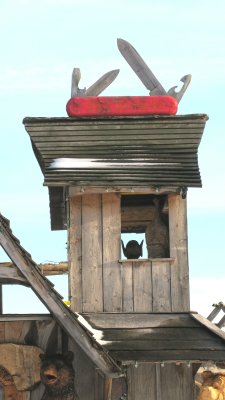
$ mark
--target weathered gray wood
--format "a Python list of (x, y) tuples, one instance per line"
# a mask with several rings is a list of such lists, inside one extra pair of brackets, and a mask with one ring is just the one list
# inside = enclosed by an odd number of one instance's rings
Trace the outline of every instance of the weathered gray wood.
[(208, 328), (211, 332), (215, 333), (215, 334), (223, 339), (225, 339), (225, 332), (223, 331), (214, 324), (207, 319), (200, 315), (195, 313), (191, 313), (192, 318), (197, 321), (204, 326)]
[(43, 321), (52, 321), (52, 316), (51, 318), (50, 314), (5, 314), (0, 316), (0, 322), (11, 321), (15, 321), (22, 320), (27, 321), (25, 320), (32, 321), (40, 320)]
[(147, 363), (145, 364), (139, 364), (136, 366), (133, 365), (128, 368), (128, 400), (154, 400), (157, 398), (156, 393), (156, 370), (154, 364)]
[(133, 290), (134, 312), (152, 312), (152, 281), (151, 266), (151, 262), (147, 262), (149, 263), (138, 261), (140, 262), (133, 262)]
[(214, 318), (218, 315), (222, 308), (222, 306), (218, 306), (214, 308), (207, 318), (209, 321), (213, 321)]
[(176, 399), (189, 400), (194, 400), (194, 392), (193, 394), (194, 385), (192, 373), (192, 368), (184, 364), (179, 365), (173, 364), (165, 364), (164, 367), (161, 367), (161, 394), (163, 399), (172, 400)]
[[(86, 194), (99, 193), (108, 193), (112, 192), (121, 193), (138, 193), (140, 190), (140, 188), (128, 186), (126, 187), (120, 186), (116, 186), (114, 185), (107, 188), (100, 186), (83, 186), (77, 185), (79, 186), (75, 186), (69, 187), (69, 197), (72, 197), (79, 194), (82, 195)], [(161, 187), (158, 189), (151, 187), (143, 186), (141, 189), (142, 194), (160, 194), (177, 192), (178, 188), (174, 187)]]
[(162, 400), (161, 382), (161, 366), (160, 364), (156, 364), (155, 366), (156, 372), (156, 396), (157, 400)]
[[(200, 327), (196, 328), (171, 327), (165, 328), (166, 327), (154, 328), (148, 328), (126, 329), (119, 329), (116, 327), (113, 329), (106, 328), (108, 329), (103, 330), (102, 337), (106, 342), (112, 342), (112, 346), (114, 341), (124, 341), (124, 346), (126, 346), (126, 341), (138, 340), (149, 341), (147, 340), (162, 341), (179, 341), (200, 341), (210, 343), (213, 348), (213, 346), (222, 345), (225, 350), (225, 345), (221, 338), (212, 334), (211, 332), (204, 328)], [(204, 343), (200, 348), (204, 348)]]
[(94, 340), (95, 346), (93, 346), (93, 340), (84, 327), (78, 322), (76, 317), (61, 300), (61, 297), (53, 290), (51, 286), (38, 270), (37, 267), (31, 259), (29, 254), (23, 249), (11, 234), (9, 228), (7, 220), (1, 217), (0, 222), (0, 243), (13, 262), (19, 269), (30, 284), (31, 284), (34, 291), (42, 301), (49, 311), (54, 314), (55, 318), (65, 331), (83, 350), (98, 367), (102, 369), (106, 375), (113, 376), (117, 376), (120, 369), (114, 362)]
[(102, 194), (102, 207), (103, 229), (103, 309), (107, 312), (117, 312), (122, 311), (122, 282), (120, 265), (117, 263), (120, 256), (120, 247), (121, 225), (120, 200), (120, 195), (114, 193)]
[(160, 327), (165, 328), (172, 327), (176, 328), (177, 327), (199, 327), (199, 323), (187, 313), (159, 313), (161, 314), (153, 313), (149, 314), (149, 313), (108, 313), (86, 313), (81, 315), (90, 323), (93, 328), (98, 329), (107, 329), (116, 328), (120, 329), (139, 328), (155, 328)]
[(171, 194), (168, 196), (169, 214), (169, 226), (170, 248), (170, 256), (175, 258), (174, 262), (171, 268), (171, 285), (172, 307), (172, 311), (190, 311), (189, 284), (188, 256), (187, 251), (187, 216), (186, 199), (182, 199), (180, 195)]
[[(122, 283), (122, 308), (123, 312), (132, 312), (134, 311), (133, 288), (133, 266), (132, 261), (127, 260), (128, 262), (123, 263), (122, 261), (121, 265)], [(116, 321), (113, 317), (114, 321), (114, 325), (115, 324), (117, 320), (121, 321), (119, 314), (117, 317), (116, 315)], [(105, 318), (107, 319), (109, 315)]]
[[(46, 184), (50, 186), (60, 185), (64, 186), (67, 182), (79, 185), (126, 186), (152, 186), (156, 185), (177, 186), (201, 186), (201, 181), (198, 167), (197, 152), (207, 117), (203, 115), (175, 116), (123, 117), (72, 119), (24, 119), (25, 126), (31, 137), (34, 146), (41, 155), (38, 160), (44, 173)], [(86, 171), (86, 175), (77, 170), (67, 171), (49, 169), (49, 163), (53, 160), (61, 157), (96, 158), (112, 160), (118, 157), (123, 164), (127, 161), (131, 169), (129, 178), (118, 175), (102, 174), (102, 170), (96, 175)], [(141, 168), (139, 175), (133, 162), (135, 158), (149, 161), (154, 164), (151, 170)], [(166, 159), (172, 167), (168, 173), (165, 167)], [(160, 161), (165, 155), (164, 162)], [(191, 157), (191, 165), (189, 163)]]
[(26, 279), (23, 276), (18, 269), (14, 265), (13, 267), (13, 263), (7, 263), (0, 263), (0, 282), (7, 283), (23, 284), (24, 285), (29, 286)]
[(83, 303), (83, 311), (86, 312), (92, 311), (93, 312), (99, 311), (99, 312), (103, 311), (102, 273), (103, 275), (102, 266), (102, 250), (103, 246), (102, 241), (102, 202), (101, 195), (95, 194), (97, 195), (87, 195), (82, 197), (82, 281)]
[(74, 311), (81, 312), (83, 311), (82, 296), (82, 251), (81, 253), (82, 245), (82, 238), (81, 215), (82, 200), (81, 196), (76, 196), (69, 199), (69, 216), (68, 239), (69, 243), (68, 244), (69, 270), (69, 296), (71, 303), (71, 309)]
[(152, 219), (154, 211), (154, 207), (150, 206), (131, 206), (127, 207), (122, 207), (121, 210), (121, 230), (123, 233), (126, 232), (130, 232), (133, 230), (135, 232), (139, 231), (144, 232), (148, 224)]
[(154, 213), (154, 206), (133, 206), (125, 207), (125, 206), (121, 208), (121, 217), (122, 225), (124, 222), (133, 221), (149, 221), (151, 220)]
[(170, 262), (158, 262), (156, 260), (152, 262), (152, 279), (153, 301), (153, 312), (168, 312), (172, 311), (171, 286), (171, 267)]
[[(69, 351), (72, 351), (74, 355), (73, 365), (75, 373), (75, 386), (79, 399), (86, 400), (98, 400), (95, 397), (95, 367), (85, 353), (81, 350), (78, 345), (69, 339)], [(103, 400), (101, 397), (98, 399)]]
[(132, 341), (128, 339), (124, 341), (115, 341), (110, 343), (105, 346), (108, 350), (125, 351), (148, 351), (155, 350), (164, 351), (164, 349), (169, 350), (191, 350), (189, 351), (195, 350), (199, 350), (204, 345), (205, 349), (216, 350), (225, 350), (224, 344), (220, 343), (216, 343), (212, 341), (208, 340), (209, 341), (198, 339), (200, 340), (190, 340), (186, 341), (180, 340), (157, 340), (155, 339), (151, 340), (146, 338), (146, 340), (139, 340), (137, 339)]
[(176, 361), (176, 362), (189, 360), (195, 362), (212, 360), (213, 361), (222, 362), (225, 358), (225, 350), (209, 350), (211, 349), (203, 350), (168, 350), (162, 349), (164, 350), (153, 350), (149, 351), (145, 350), (141, 350), (137, 351), (133, 350), (110, 351), (110, 355), (115, 359), (123, 362), (126, 364), (133, 361), (154, 362), (160, 362), (165, 361), (169, 362)]

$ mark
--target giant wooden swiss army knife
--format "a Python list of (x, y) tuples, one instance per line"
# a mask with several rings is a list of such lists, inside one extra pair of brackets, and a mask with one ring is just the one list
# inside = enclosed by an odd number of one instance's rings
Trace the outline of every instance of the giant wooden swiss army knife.
[(96, 97), (112, 83), (119, 73), (119, 70), (113, 70), (106, 73), (87, 89), (80, 89), (78, 86), (81, 76), (79, 68), (74, 68), (72, 78), (71, 98), (67, 104), (66, 108), (69, 116), (118, 116), (162, 114), (176, 114), (178, 105), (186, 90), (191, 80), (191, 75), (186, 75), (181, 79), (183, 85), (180, 91), (176, 92), (177, 85), (166, 91), (145, 62), (140, 55), (130, 43), (122, 39), (117, 39), (118, 48), (125, 59), (145, 86), (149, 91), (150, 96), (104, 96)]

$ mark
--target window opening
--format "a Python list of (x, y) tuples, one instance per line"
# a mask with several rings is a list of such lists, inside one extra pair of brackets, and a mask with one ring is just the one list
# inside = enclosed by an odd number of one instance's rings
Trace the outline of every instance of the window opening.
[(121, 195), (121, 252), (122, 258), (169, 258), (169, 239), (168, 216), (168, 203), (166, 195)]

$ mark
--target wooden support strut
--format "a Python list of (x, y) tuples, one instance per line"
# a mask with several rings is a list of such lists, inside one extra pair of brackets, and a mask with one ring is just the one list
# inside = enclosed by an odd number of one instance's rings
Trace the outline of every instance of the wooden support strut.
[[(68, 272), (68, 264), (66, 260), (65, 262), (53, 263), (50, 262), (46, 263), (39, 264), (38, 267), (39, 268), (41, 273), (45, 276), (58, 275), (67, 274)], [(24, 283), (25, 280), (22, 275), (18, 273), (18, 269), (13, 262), (0, 262), (0, 281), (2, 279), (1, 278), (8, 279), (6, 278), (11, 279), (19, 282), (14, 282), (17, 283)]]
[(0, 243), (13, 262), (15, 264), (26, 279), (36, 294), (41, 300), (50, 312), (52, 313), (59, 324), (67, 333), (82, 349), (97, 367), (101, 369), (104, 374), (110, 377), (116, 377), (124, 375), (116, 363), (94, 339), (91, 335), (78, 321), (76, 315), (71, 312), (64, 304), (59, 297), (58, 293), (53, 290), (49, 291), (49, 285), (36, 267), (31, 258), (25, 255), (25, 251), (23, 252), (18, 244), (9, 233), (5, 226), (0, 222)]

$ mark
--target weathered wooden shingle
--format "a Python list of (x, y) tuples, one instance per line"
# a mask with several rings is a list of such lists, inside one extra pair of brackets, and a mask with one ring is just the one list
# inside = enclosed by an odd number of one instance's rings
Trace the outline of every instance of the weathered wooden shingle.
[[(91, 117), (81, 118), (24, 118), (25, 127), (31, 138), (33, 149), (44, 175), (44, 184), (48, 186), (107, 186), (114, 185), (127, 186), (134, 185), (139, 187), (148, 186), (199, 187), (201, 183), (197, 153), (206, 121), (208, 117), (204, 115), (155, 116), (115, 117), (95, 118)], [(85, 165), (83, 161), (88, 159), (89, 163)]]
[(102, 343), (112, 357), (119, 361), (126, 363), (130, 361), (153, 362), (162, 362), (181, 361), (188, 360), (192, 362), (213, 360), (216, 361), (223, 361), (225, 356), (225, 333), (223, 331), (203, 317), (196, 313), (151, 313), (145, 314), (141, 313), (137, 314), (122, 313), (118, 314), (93, 314), (82, 314), (94, 328), (102, 330)]

